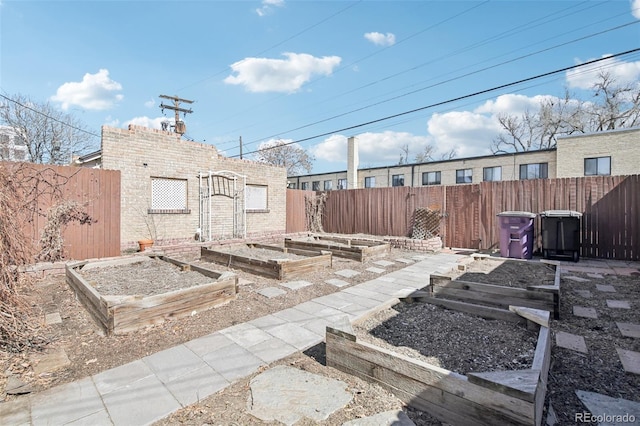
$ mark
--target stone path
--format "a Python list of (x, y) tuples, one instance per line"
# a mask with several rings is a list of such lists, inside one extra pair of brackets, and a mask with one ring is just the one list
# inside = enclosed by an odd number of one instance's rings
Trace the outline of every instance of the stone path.
[[(84, 425), (142, 425), (152, 423), (183, 407), (194, 403), (253, 373), (272, 362), (320, 343), (324, 340), (326, 326), (338, 323), (347, 319), (353, 321), (428, 284), (429, 275), (436, 272), (443, 273), (455, 268), (462, 255), (441, 253), (433, 256), (416, 256), (411, 260), (401, 261), (409, 266), (374, 279), (303, 303), (294, 307), (239, 324), (78, 381), (59, 386), (10, 402), (0, 404), (0, 425), (36, 425), (65, 424)], [(335, 273), (347, 279), (356, 271), (344, 270)], [(277, 297), (277, 292), (270, 290), (265, 297)], [(304, 282), (297, 282), (289, 287), (301, 286)]]

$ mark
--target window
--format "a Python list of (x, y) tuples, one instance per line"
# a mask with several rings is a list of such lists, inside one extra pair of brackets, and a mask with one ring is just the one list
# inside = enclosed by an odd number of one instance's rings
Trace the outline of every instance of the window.
[(422, 173), (422, 185), (437, 185), (441, 184), (441, 174), (440, 170), (435, 172), (426, 172)]
[(611, 157), (598, 157), (596, 158), (586, 158), (584, 162), (584, 176), (607, 175), (611, 175)]
[(301, 185), (301, 190), (308, 190), (308, 182), (302, 182)]
[(187, 204), (187, 179), (151, 178), (151, 205), (148, 213), (190, 213)]
[(246, 211), (268, 211), (268, 187), (260, 185), (246, 185)]
[(456, 170), (456, 183), (459, 184), (468, 183), (472, 183), (472, 169), (458, 169), (460, 170)]
[(332, 190), (332, 180), (325, 180), (323, 184), (325, 186), (323, 186), (325, 191), (328, 191)]
[(487, 167), (483, 168), (483, 180), (486, 181), (501, 181), (501, 166), (497, 166), (495, 167)]
[(292, 182), (288, 183), (288, 189), (297, 189), (297, 184), (295, 182)]
[(365, 177), (364, 184), (365, 182), (365, 188), (374, 188), (375, 186), (375, 177)]
[(392, 175), (392, 185), (393, 187), (404, 186), (404, 175), (398, 174), (400, 175)]
[(337, 189), (347, 189), (347, 179), (338, 179), (338, 182)]
[(313, 181), (312, 184), (312, 190), (315, 191), (320, 191), (320, 181)]
[(531, 164), (524, 164), (520, 165), (520, 180), (547, 178), (548, 176), (548, 163), (533, 163)]

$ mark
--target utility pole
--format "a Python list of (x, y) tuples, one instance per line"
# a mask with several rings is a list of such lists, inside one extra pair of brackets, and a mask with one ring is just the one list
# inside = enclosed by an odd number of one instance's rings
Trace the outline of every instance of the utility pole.
[[(178, 118), (181, 111), (186, 117), (186, 113), (190, 113), (194, 112), (190, 109), (180, 108), (180, 103), (186, 103), (190, 104), (195, 101), (179, 98), (175, 96), (160, 95), (159, 97), (173, 101), (173, 105), (166, 105), (161, 102), (160, 107), (164, 113), (164, 109), (169, 109), (175, 111), (175, 121), (174, 132), (183, 135), (186, 131), (186, 127), (183, 121)], [(163, 130), (166, 130), (164, 124), (163, 126)]]
[(243, 149), (242, 136), (240, 136), (239, 139), (240, 156), (240, 159), (244, 158), (243, 157)]

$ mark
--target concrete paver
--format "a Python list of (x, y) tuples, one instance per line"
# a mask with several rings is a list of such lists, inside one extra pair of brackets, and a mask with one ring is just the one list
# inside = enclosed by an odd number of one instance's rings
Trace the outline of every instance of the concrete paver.
[(59, 312), (53, 312), (55, 313), (50, 313), (45, 315), (45, 324), (48, 325), (53, 325), (60, 324), (62, 323), (62, 319)]
[(263, 341), (251, 347), (247, 348), (248, 351), (263, 361), (267, 364), (290, 355), (298, 351), (298, 349), (291, 345), (276, 337), (271, 336), (268, 340)]
[(405, 264), (412, 264), (416, 261), (410, 259), (402, 258), (396, 258), (395, 261)]
[(380, 260), (372, 262), (372, 263), (379, 266), (384, 267), (390, 266), (395, 264), (395, 262), (386, 260)]
[(34, 394), (31, 398), (31, 421), (33, 425), (52, 425), (69, 423), (99, 412), (105, 409), (99, 394), (91, 378), (86, 378), (53, 388)]
[(323, 341), (323, 337), (299, 325), (290, 323), (286, 323), (275, 327), (269, 333), (276, 337), (299, 350), (304, 350)]
[(373, 273), (380, 274), (385, 272), (385, 269), (374, 267), (365, 268), (367, 269), (365, 270)]
[(275, 287), (268, 287), (257, 290), (256, 292), (268, 298), (272, 298), (280, 296), (286, 294), (286, 291)]
[(206, 363), (203, 367), (199, 368), (165, 383), (165, 386), (182, 406), (186, 406), (197, 402), (215, 393), (229, 385), (229, 382)]
[(350, 283), (346, 281), (338, 279), (328, 279), (330, 280), (326, 280), (325, 283), (332, 285), (336, 287), (343, 287), (349, 285)]
[(282, 283), (280, 285), (288, 288), (292, 290), (297, 290), (312, 285), (312, 283), (307, 281), (301, 280), (297, 280), (299, 281), (294, 281)]
[(615, 348), (625, 371), (636, 374), (640, 375), (640, 352), (636, 352), (619, 348)]
[(234, 344), (234, 341), (219, 332), (214, 332), (214, 333), (195, 339), (185, 343), (185, 346), (199, 356), (202, 357), (207, 354), (227, 346)]
[(200, 368), (206, 366), (206, 363), (198, 356), (184, 345), (180, 345), (164, 350), (143, 358), (142, 360), (159, 379), (164, 383), (166, 383)]
[(37, 375), (44, 373), (52, 372), (58, 370), (67, 366), (71, 363), (64, 349), (61, 348), (49, 353), (35, 355), (31, 357), (34, 373)]
[(129, 386), (133, 383), (153, 375), (153, 373), (149, 366), (141, 360), (137, 360), (130, 363), (93, 375), (93, 381), (99, 393), (103, 395), (121, 388)]
[(624, 309), (631, 309), (630, 303), (629, 301), (621, 300), (606, 300), (607, 305), (609, 308)]
[(597, 319), (599, 317), (595, 308), (579, 306), (573, 306), (573, 313), (575, 316), (587, 318)]
[(208, 353), (202, 359), (213, 368), (218, 373), (224, 377), (227, 381), (232, 382), (252, 373), (264, 364), (264, 362), (246, 349), (237, 344), (233, 344)]
[(581, 283), (590, 282), (590, 280), (588, 279), (583, 278), (575, 276), (564, 276), (562, 278), (571, 280), (577, 282)]
[(587, 290), (574, 290), (576, 294), (583, 298), (591, 298), (592, 296), (592, 295), (591, 291)]
[(351, 278), (360, 274), (360, 272), (354, 270), (348, 269), (343, 269), (345, 270), (340, 270), (335, 272), (335, 274), (348, 278)]
[(390, 411), (379, 413), (375, 415), (367, 417), (352, 420), (342, 424), (342, 426), (415, 426), (415, 424), (402, 410), (397, 410), (395, 411)]
[(276, 312), (273, 315), (283, 319), (292, 324), (303, 324), (315, 318), (312, 314), (299, 310), (294, 307), (280, 311)]
[[(581, 401), (587, 408), (594, 417), (600, 417), (604, 420), (598, 424), (601, 426), (611, 426), (625, 424), (632, 424), (634, 421), (629, 418), (640, 419), (640, 403), (620, 398), (614, 398), (604, 395), (580, 390), (576, 390), (576, 394)], [(628, 419), (627, 421), (617, 422), (615, 418), (624, 419)], [(606, 420), (612, 418), (613, 422)]]
[(615, 293), (616, 291), (615, 287), (611, 285), (597, 284), (596, 285), (596, 289), (601, 292)]
[(240, 323), (219, 331), (219, 332), (242, 347), (247, 348), (267, 340), (271, 337), (268, 333), (249, 323)]
[(584, 337), (577, 335), (560, 331), (556, 332), (556, 345), (560, 347), (572, 350), (583, 353), (588, 353)]
[(636, 324), (628, 323), (616, 322), (617, 326), (623, 336), (628, 337), (636, 338), (640, 338), (640, 324)]
[(125, 387), (120, 388), (101, 396), (107, 410), (115, 425), (123, 425), (127, 424), (136, 425), (148, 424), (163, 418), (182, 407), (181, 405), (169, 391), (155, 375), (151, 375), (135, 382)]

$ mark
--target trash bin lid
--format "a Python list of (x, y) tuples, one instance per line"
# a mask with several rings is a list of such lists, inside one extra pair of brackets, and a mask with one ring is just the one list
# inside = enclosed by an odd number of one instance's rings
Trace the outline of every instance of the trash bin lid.
[(582, 213), (578, 212), (579, 211), (565, 210), (548, 210), (540, 213), (541, 216), (546, 217), (578, 217), (578, 218), (582, 216)]
[(519, 217), (534, 218), (536, 217), (536, 214), (531, 212), (521, 211), (503, 211), (505, 212), (498, 213), (497, 216)]

